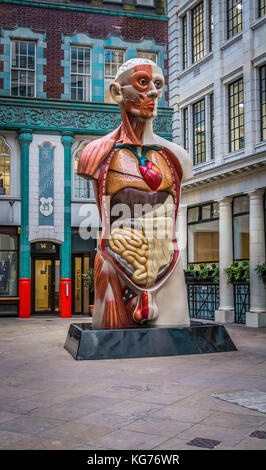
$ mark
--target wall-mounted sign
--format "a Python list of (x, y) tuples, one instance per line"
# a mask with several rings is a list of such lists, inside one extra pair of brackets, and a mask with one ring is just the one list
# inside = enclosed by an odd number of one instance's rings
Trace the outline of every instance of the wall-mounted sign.
[(54, 226), (54, 148), (48, 143), (44, 143), (42, 147), (40, 147), (39, 152), (39, 225), (45, 225)]
[(35, 242), (31, 244), (32, 255), (33, 254), (42, 254), (46, 253), (53, 254), (58, 254), (59, 252), (59, 245), (50, 241), (38, 241), (40, 242)]

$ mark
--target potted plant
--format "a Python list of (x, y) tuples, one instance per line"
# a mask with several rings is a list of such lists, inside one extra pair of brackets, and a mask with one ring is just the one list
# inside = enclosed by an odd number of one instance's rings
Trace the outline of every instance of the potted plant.
[(257, 265), (255, 269), (257, 273), (259, 279), (263, 281), (265, 284), (266, 282), (266, 263), (262, 263), (264, 264)]
[(243, 260), (241, 264), (237, 261), (234, 261), (232, 265), (224, 269), (227, 275), (228, 283), (232, 284), (238, 282), (249, 282), (250, 278), (250, 274), (249, 263), (248, 261), (244, 261)]
[(194, 265), (192, 264), (188, 264), (188, 269), (185, 269), (184, 272), (186, 282), (192, 282), (196, 280), (198, 275), (198, 271), (194, 269)]
[[(85, 287), (86, 285), (89, 289), (89, 291), (92, 295), (94, 292), (94, 268), (89, 268), (87, 272), (83, 274), (82, 275), (84, 281)], [(93, 315), (94, 305), (92, 304), (89, 305), (90, 314), (91, 316)]]
[(216, 263), (211, 263), (211, 265), (207, 265), (204, 263), (200, 263), (199, 275), (199, 279), (206, 282), (213, 282), (218, 283), (219, 281), (219, 266), (216, 265)]
[(199, 281), (208, 282), (213, 282), (218, 283), (219, 281), (219, 266), (216, 265), (216, 263), (211, 263), (211, 265), (206, 265), (206, 263), (200, 263), (199, 268), (198, 270), (194, 269), (194, 265), (193, 264), (189, 264), (187, 270), (184, 270), (185, 278), (187, 282)]

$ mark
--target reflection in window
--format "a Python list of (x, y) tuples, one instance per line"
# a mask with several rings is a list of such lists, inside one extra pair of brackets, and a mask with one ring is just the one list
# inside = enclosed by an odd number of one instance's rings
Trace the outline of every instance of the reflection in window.
[(192, 63), (196, 62), (201, 59), (204, 55), (204, 17), (203, 2), (202, 2), (192, 9)]
[(0, 296), (17, 296), (17, 254), (18, 244), (17, 235), (2, 234), (0, 236)]
[(95, 199), (92, 181), (90, 181), (82, 177), (78, 176), (77, 172), (78, 162), (82, 152), (87, 144), (88, 143), (84, 143), (77, 153), (75, 154), (74, 179), (74, 198), (82, 199), (85, 198)]
[(90, 48), (86, 47), (77, 47), (72, 46), (71, 49), (71, 100), (78, 101), (90, 101), (91, 97), (91, 52)]
[(243, 148), (245, 144), (244, 139), (244, 101), (243, 82), (243, 78), (237, 80), (229, 85), (229, 151), (232, 152), (237, 151)]
[(148, 59), (153, 61), (153, 62), (157, 63), (157, 53), (153, 52), (145, 51), (138, 51), (137, 53), (137, 57), (140, 58)]
[(265, 65), (260, 68), (260, 113), (261, 133), (261, 140), (266, 140), (266, 65)]
[(247, 195), (236, 197), (233, 200), (233, 236), (234, 256), (234, 260), (249, 260), (249, 199)]
[(188, 59), (187, 42), (187, 18), (185, 15), (183, 18), (183, 68), (185, 69), (188, 65)]
[(266, 0), (258, 0), (258, 16), (261, 17), (265, 15), (266, 13)]
[(198, 164), (206, 161), (206, 157), (205, 134), (205, 99), (203, 99), (193, 105), (193, 146), (194, 164)]
[(106, 49), (104, 53), (104, 101), (108, 103), (114, 103), (111, 97), (109, 90), (110, 85), (114, 80), (119, 68), (124, 62), (124, 51), (120, 50)]
[(3, 139), (0, 138), (0, 196), (2, 195), (6, 195), (10, 194), (10, 150), (6, 144), (4, 143)]
[(35, 42), (19, 41), (11, 41), (11, 95), (14, 96), (35, 97)]
[(227, 0), (227, 20), (228, 34), (228, 38), (232, 37), (236, 34), (242, 31), (242, 0)]

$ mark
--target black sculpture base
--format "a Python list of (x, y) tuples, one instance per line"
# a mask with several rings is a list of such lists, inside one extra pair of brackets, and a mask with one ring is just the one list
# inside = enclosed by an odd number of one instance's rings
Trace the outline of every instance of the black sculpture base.
[(141, 326), (125, 329), (93, 329), (92, 324), (71, 324), (68, 333), (64, 347), (76, 360), (114, 359), (129, 358), (157, 357), (162, 356), (187, 355), (233, 351), (237, 350), (224, 326), (215, 324), (192, 323), (190, 327), (160, 326)]

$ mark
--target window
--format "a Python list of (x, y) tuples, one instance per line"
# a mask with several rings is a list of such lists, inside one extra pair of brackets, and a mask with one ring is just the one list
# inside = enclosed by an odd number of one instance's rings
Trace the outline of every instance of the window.
[(184, 149), (188, 151), (188, 108), (185, 108), (183, 112), (183, 141)]
[(2, 232), (0, 235), (0, 296), (17, 296), (17, 277), (18, 243), (18, 236), (14, 234), (9, 234), (8, 232), (15, 229), (11, 228), (10, 229), (6, 229), (7, 233)]
[(205, 162), (206, 158), (205, 134), (205, 100), (203, 99), (193, 105), (193, 145), (194, 165)]
[(137, 53), (137, 57), (151, 60), (156, 63), (157, 63), (157, 53), (153, 52), (145, 51), (138, 51)]
[(204, 55), (204, 17), (203, 2), (202, 2), (192, 9), (192, 63), (196, 62), (201, 59)]
[(260, 82), (260, 110), (261, 140), (266, 140), (266, 65), (265, 65), (260, 68), (259, 76)]
[(106, 49), (104, 53), (104, 89), (105, 87), (104, 94), (104, 102), (114, 103), (110, 95), (109, 88), (110, 84), (114, 81), (116, 75), (119, 68), (124, 62), (124, 51), (120, 50)]
[(192, 207), (188, 209), (188, 263), (215, 262), (219, 262), (219, 224), (218, 203), (209, 203), (201, 206)]
[(258, 0), (258, 16), (261, 17), (265, 15), (266, 13), (266, 0)]
[(2, 195), (6, 195), (10, 194), (10, 150), (8, 147), (0, 137), (0, 196)]
[(11, 95), (14, 96), (35, 97), (35, 42), (17, 41), (12, 41), (11, 46), (12, 51), (11, 54)]
[(77, 170), (78, 162), (82, 152), (87, 144), (85, 142), (75, 155), (74, 168), (74, 198), (82, 199), (85, 198), (95, 199), (92, 181), (90, 181), (77, 175)]
[(187, 18), (185, 15), (183, 18), (183, 27), (182, 31), (183, 35), (183, 68), (185, 69), (188, 65), (188, 59), (187, 42)]
[(240, 261), (241, 260), (249, 260), (249, 198), (246, 194), (242, 196), (238, 196), (233, 199), (233, 238), (234, 256), (234, 260)]
[(78, 101), (90, 101), (91, 97), (91, 52), (90, 48), (86, 47), (80, 47), (72, 46), (71, 49), (71, 100)]
[(214, 110), (214, 97), (212, 93), (210, 96), (210, 122), (211, 140), (211, 159), (214, 159), (215, 157), (215, 129)]
[(213, 0), (209, 0), (209, 51), (212, 51), (213, 49), (213, 41), (214, 25), (213, 8)]
[(229, 85), (229, 151), (232, 152), (237, 151), (244, 148), (244, 106), (243, 83), (243, 78), (237, 80)]
[(228, 38), (232, 37), (236, 34), (242, 31), (242, 0), (227, 0), (227, 30)]
[(154, 0), (136, 0), (136, 2), (137, 6), (150, 7), (154, 7)]

